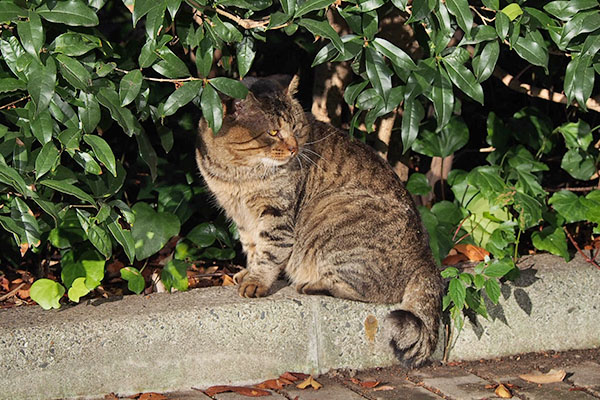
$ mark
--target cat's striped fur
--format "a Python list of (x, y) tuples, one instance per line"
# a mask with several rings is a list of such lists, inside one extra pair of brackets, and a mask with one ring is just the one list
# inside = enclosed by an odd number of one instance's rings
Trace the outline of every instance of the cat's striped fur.
[(199, 169), (218, 202), (237, 225), (244, 250), (247, 255), (247, 269), (236, 275), (240, 295), (247, 297), (264, 297), (282, 270), (299, 292), (309, 294), (328, 294), (340, 298), (379, 303), (401, 303), (400, 310), (391, 313), (390, 318), (395, 326), (392, 342), (400, 359), (411, 366), (421, 365), (435, 349), (441, 309), (442, 282), (432, 256), (427, 237), (412, 199), (388, 164), (367, 146), (328, 125), (315, 121), (293, 98), (295, 78), (287, 89), (281, 89), (276, 82), (264, 78), (249, 83), (251, 92), (246, 99), (230, 104), (221, 131), (216, 136), (201, 119), (197, 155)]

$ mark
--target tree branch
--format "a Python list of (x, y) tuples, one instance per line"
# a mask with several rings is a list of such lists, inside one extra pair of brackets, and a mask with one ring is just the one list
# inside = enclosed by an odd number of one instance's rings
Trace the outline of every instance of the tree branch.
[[(521, 82), (516, 78), (500, 68), (501, 67), (496, 67), (493, 73), (494, 76), (501, 80), (504, 85), (520, 93), (526, 94), (531, 97), (535, 97), (557, 103), (565, 104), (569, 104), (566, 94), (551, 91), (547, 89), (538, 88), (528, 84)], [(591, 110), (598, 112), (600, 112), (600, 98), (596, 97), (587, 99), (586, 107)]]

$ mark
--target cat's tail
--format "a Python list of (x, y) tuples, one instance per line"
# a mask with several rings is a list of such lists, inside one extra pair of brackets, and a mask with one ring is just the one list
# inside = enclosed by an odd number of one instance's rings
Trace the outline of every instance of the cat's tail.
[(441, 282), (422, 282), (417, 282), (420, 290), (410, 292), (409, 298), (405, 298), (401, 304), (402, 309), (396, 310), (389, 314), (388, 319), (391, 324), (391, 344), (399, 360), (407, 367), (417, 367), (425, 363), (434, 351), (437, 345), (439, 325), (441, 316)]

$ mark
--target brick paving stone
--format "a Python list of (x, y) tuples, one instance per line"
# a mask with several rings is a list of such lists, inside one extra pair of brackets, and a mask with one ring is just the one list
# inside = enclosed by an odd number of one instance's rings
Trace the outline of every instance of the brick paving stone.
[(352, 382), (350, 378), (341, 378), (345, 385), (373, 400), (438, 400), (442, 398), (422, 387), (415, 384), (408, 380), (406, 371), (398, 367), (381, 369), (374, 369), (357, 372), (354, 377), (362, 382), (375, 381), (380, 381), (378, 387), (389, 386), (395, 388), (392, 390), (379, 391), (372, 388), (366, 388), (358, 384)]
[(369, 398), (364, 397), (341, 384), (333, 379), (323, 376), (315, 379), (324, 386), (320, 390), (315, 390), (311, 388), (303, 389), (298, 389), (294, 386), (288, 386), (282, 391), (291, 399), (298, 397), (298, 400), (364, 400)]
[(489, 382), (475, 375), (469, 373), (459, 368), (448, 366), (444, 366), (412, 371), (408, 374), (413, 378), (423, 382), (426, 387), (437, 390), (443, 394), (457, 400), (471, 400), (487, 398), (495, 396), (492, 389), (486, 389), (485, 387)]
[[(221, 393), (214, 396), (215, 399), (220, 400), (248, 400), (253, 398), (236, 393), (232, 392), (227, 392), (225, 393)], [(280, 394), (271, 391), (271, 396), (264, 396), (263, 398), (271, 400), (288, 400)], [(207, 399), (211, 399), (208, 396)]]
[(211, 400), (211, 398), (207, 396), (203, 393), (199, 391), (194, 390), (190, 391), (186, 391), (168, 392), (163, 394), (170, 399), (175, 400)]
[(588, 361), (572, 367), (567, 371), (573, 374), (567, 378), (571, 382), (578, 387), (583, 387), (589, 390), (595, 395), (600, 397), (600, 365), (597, 363)]

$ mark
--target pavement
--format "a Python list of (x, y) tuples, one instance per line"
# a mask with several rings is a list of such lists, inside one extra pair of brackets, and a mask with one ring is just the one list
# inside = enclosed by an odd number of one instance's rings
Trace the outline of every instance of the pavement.
[[(300, 372), (324, 378), (323, 388), (315, 392), (286, 390), (272, 394), (273, 398), (303, 399), (406, 398), (400, 393), (415, 393), (413, 398), (435, 395), (453, 399), (493, 397), (493, 391), (484, 387), (498, 379), (513, 378), (512, 374), (483, 376), (476, 368), (470, 371), (460, 364), (436, 365), (407, 372), (390, 373), (376, 380), (391, 382), (396, 391), (364, 391), (345, 382), (339, 369), (374, 374), (372, 368), (383, 367), (382, 375), (397, 363), (389, 347), (389, 332), (385, 317), (394, 306), (361, 303), (321, 296), (303, 296), (281, 283), (270, 296), (260, 299), (240, 299), (233, 287), (209, 288), (180, 293), (93, 300), (58, 310), (44, 311), (38, 307), (22, 307), (0, 311), (0, 399), (99, 398), (111, 392), (123, 396), (144, 392), (179, 392), (181, 396), (194, 395), (202, 400), (201, 392), (187, 393), (192, 387), (202, 389), (215, 385), (247, 385), (278, 377), (286, 371)], [(458, 336), (447, 339), (444, 332), (433, 360), (445, 359), (451, 363), (495, 358), (531, 352), (600, 348), (600, 271), (579, 257), (568, 263), (553, 255), (526, 257), (520, 264), (521, 277), (513, 283), (503, 284), (500, 305), (488, 304), (489, 319), (473, 317)], [(588, 379), (597, 379), (598, 357), (591, 364), (571, 363), (565, 389), (571, 396), (597, 396), (597, 388)], [(482, 391), (472, 395), (444, 387), (448, 383), (457, 384), (460, 389), (474, 387)], [(215, 399), (235, 399), (236, 393), (216, 394)], [(535, 387), (516, 383), (520, 387), (535, 393)], [(346, 391), (337, 398), (337, 389)], [(525, 393), (522, 398), (537, 398)]]

